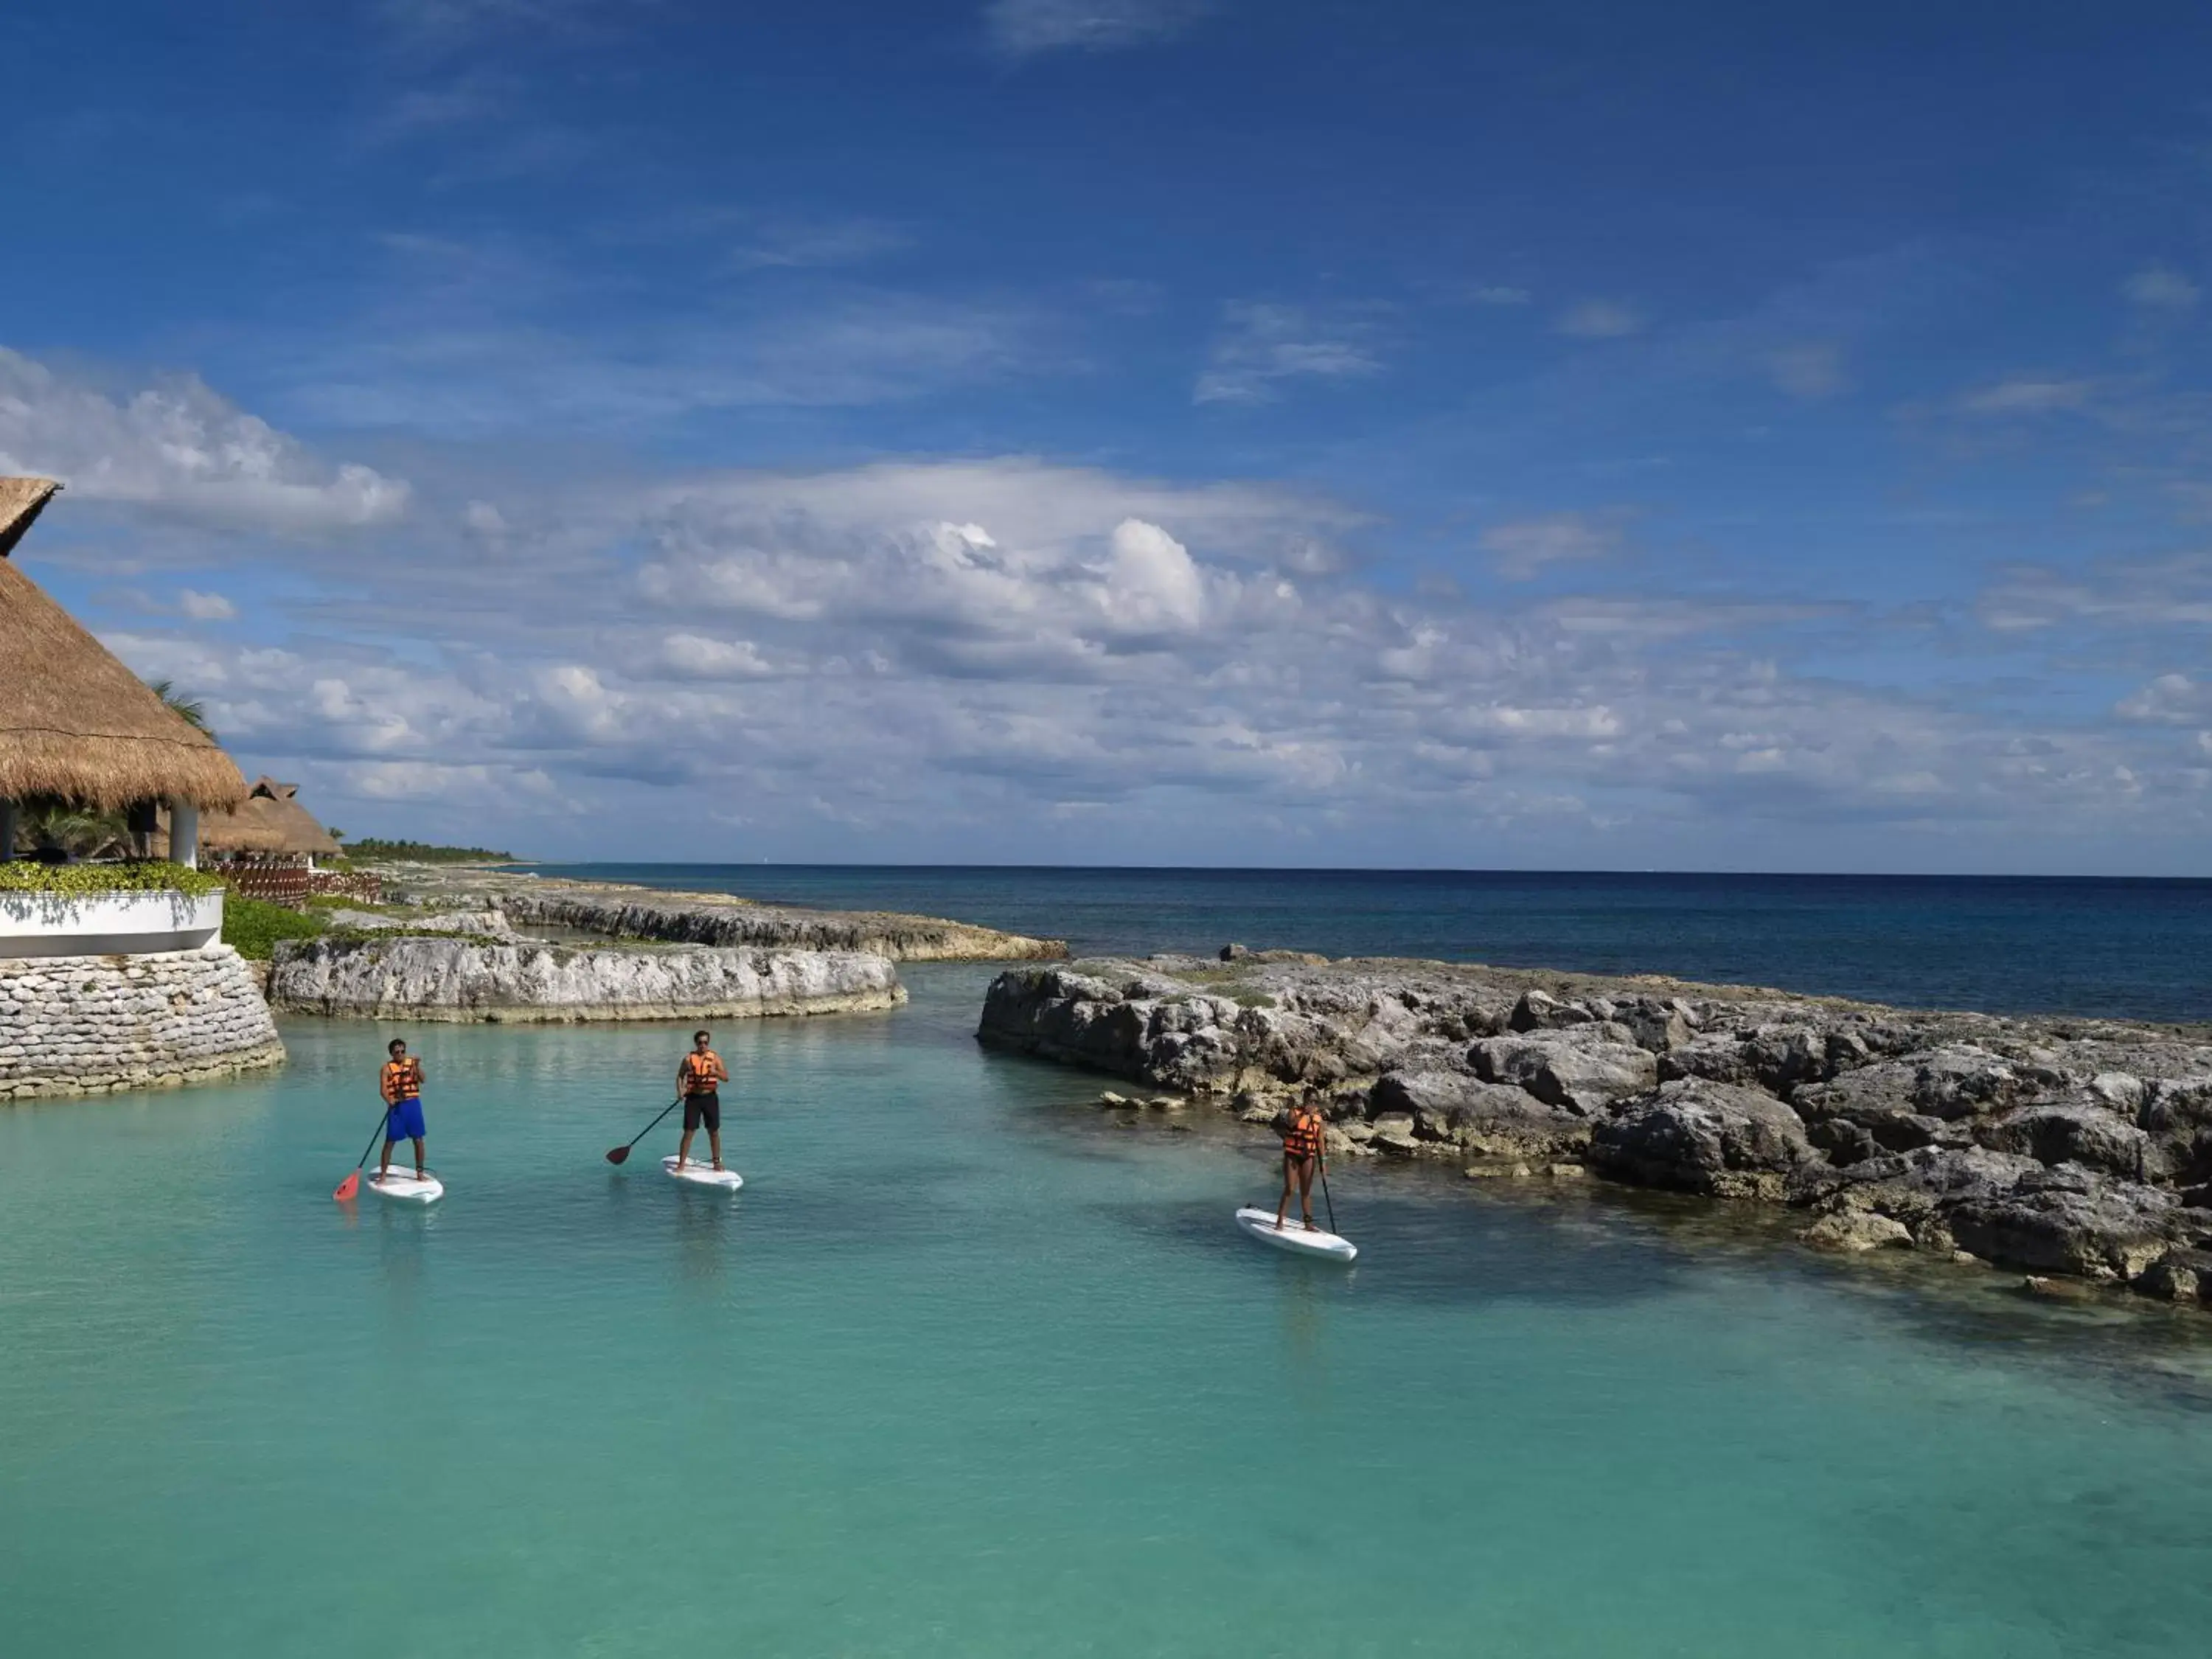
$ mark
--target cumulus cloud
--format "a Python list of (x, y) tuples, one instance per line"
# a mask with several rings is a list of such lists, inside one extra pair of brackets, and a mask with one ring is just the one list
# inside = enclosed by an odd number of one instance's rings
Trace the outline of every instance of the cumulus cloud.
[(989, 0), (982, 13), (987, 36), (997, 51), (1016, 59), (1055, 50), (1105, 51), (1124, 49), (1169, 39), (1187, 30), (1212, 9), (1212, 0)]
[(1593, 339), (1624, 337), (1641, 331), (1645, 321), (1638, 309), (1621, 302), (1604, 300), (1590, 300), (1577, 303), (1561, 314), (1557, 323), (1558, 331), (1572, 337)]
[(1365, 337), (1372, 331), (1364, 318), (1345, 313), (1322, 318), (1296, 306), (1240, 301), (1226, 307), (1224, 325), (1212, 343), (1208, 366), (1194, 386), (1194, 403), (1266, 403), (1279, 398), (1284, 380), (1304, 377), (1330, 379), (1374, 374), (1382, 369)]
[(77, 499), (118, 502), (163, 515), (225, 527), (284, 535), (314, 535), (390, 524), (406, 513), (409, 484), (357, 463), (325, 462), (294, 439), (234, 406), (193, 377), (177, 377), (118, 397), (64, 376), (17, 352), (0, 346), (0, 472), (41, 474), (60, 478)]
[(686, 631), (669, 635), (662, 642), (660, 660), (668, 672), (681, 677), (710, 680), (769, 677), (775, 672), (754, 643), (746, 640), (720, 640)]

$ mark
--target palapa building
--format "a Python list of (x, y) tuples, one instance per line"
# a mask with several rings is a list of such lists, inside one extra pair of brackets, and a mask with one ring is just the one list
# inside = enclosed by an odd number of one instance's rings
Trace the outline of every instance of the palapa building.
[(210, 859), (223, 861), (295, 866), (312, 868), (315, 858), (337, 858), (343, 852), (338, 843), (297, 799), (299, 784), (277, 781), (264, 775), (256, 780), (244, 802), (234, 811), (206, 815), (198, 828), (199, 846)]
[[(102, 884), (98, 869), (80, 866), (50, 876), (16, 871), (0, 882), (0, 1098), (87, 1093), (215, 1077), (282, 1062), (283, 1051), (259, 989), (237, 951), (220, 942), (223, 893), (184, 890), (185, 877), (153, 889)], [(196, 864), (200, 814), (235, 811), (250, 796), (243, 775), (212, 738), (182, 719), (26, 575), (13, 557), (25, 533), (59, 488), (51, 479), (0, 477), (0, 860), (12, 860), (21, 807), (36, 805), (127, 815), (134, 836), (149, 838), (164, 808), (174, 827), (176, 862)]]
[(12, 856), (21, 804), (40, 799), (103, 811), (138, 815), (150, 830), (152, 811), (167, 806), (175, 828), (173, 856), (179, 863), (197, 864), (198, 814), (238, 808), (247, 799), (248, 789), (236, 765), (210, 737), (187, 723), (21, 572), (12, 557), (18, 543), (59, 487), (46, 478), (0, 478), (0, 860)]

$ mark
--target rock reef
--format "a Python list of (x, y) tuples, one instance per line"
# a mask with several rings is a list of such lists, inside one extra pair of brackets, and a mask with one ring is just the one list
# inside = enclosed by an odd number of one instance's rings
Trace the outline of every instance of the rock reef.
[(518, 938), (397, 934), (388, 937), (332, 937), (282, 945), (270, 977), (269, 999), (280, 1010), (324, 1015), (456, 1022), (564, 1022), (758, 1017), (860, 1012), (890, 1008), (906, 1000), (893, 963), (879, 954), (846, 951), (778, 951), (746, 948), (574, 946)]
[(1936, 1012), (1656, 978), (1608, 979), (1431, 963), (1226, 952), (1221, 963), (1188, 957), (1090, 961), (1001, 973), (988, 990), (977, 1036), (983, 1042), (1226, 1103), (1255, 1122), (1273, 1119), (1292, 1094), (1325, 1095), (1338, 1153), (1454, 1160), (1475, 1175), (1528, 1172), (1528, 1164), (1728, 1200), (1787, 1206), (1807, 1217), (1806, 1243), (1844, 1252), (1902, 1247), (2125, 1286), (2164, 1300), (2212, 1303), (2212, 1033), (2110, 1022)]

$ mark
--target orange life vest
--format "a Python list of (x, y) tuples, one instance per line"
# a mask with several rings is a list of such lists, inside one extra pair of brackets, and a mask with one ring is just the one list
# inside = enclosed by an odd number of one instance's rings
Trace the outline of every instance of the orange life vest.
[(703, 1053), (695, 1052), (685, 1056), (682, 1068), (684, 1095), (690, 1096), (716, 1092), (719, 1073), (726, 1076), (726, 1070), (717, 1054), (710, 1049)]
[(1302, 1109), (1294, 1117), (1284, 1141), (1285, 1156), (1296, 1161), (1316, 1157), (1322, 1150), (1323, 1135), (1322, 1121), (1318, 1115)]
[(422, 1078), (419, 1064), (413, 1057), (386, 1063), (381, 1069), (380, 1085), (383, 1098), (388, 1105), (417, 1096), (420, 1091)]

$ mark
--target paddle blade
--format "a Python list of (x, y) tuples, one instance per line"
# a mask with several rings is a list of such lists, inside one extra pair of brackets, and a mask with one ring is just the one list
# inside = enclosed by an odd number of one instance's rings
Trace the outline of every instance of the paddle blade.
[(628, 1145), (610, 1150), (605, 1155), (606, 1159), (611, 1164), (619, 1165), (624, 1163), (629, 1155), (631, 1149)]
[(333, 1200), (342, 1203), (351, 1200), (356, 1196), (360, 1183), (360, 1175), (358, 1170), (347, 1176), (333, 1192)]

